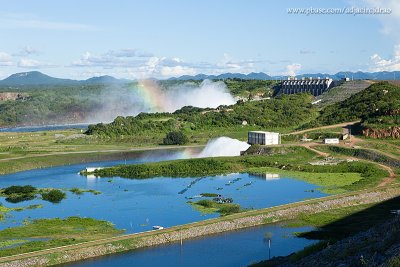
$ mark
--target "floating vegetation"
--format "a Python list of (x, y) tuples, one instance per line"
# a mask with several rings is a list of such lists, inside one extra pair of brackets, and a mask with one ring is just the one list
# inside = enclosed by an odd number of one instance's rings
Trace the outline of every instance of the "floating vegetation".
[(83, 189), (77, 188), (73, 188), (69, 190), (72, 193), (78, 195), (82, 195), (82, 194), (87, 192), (89, 193), (93, 193), (91, 194), (97, 195), (101, 194), (101, 192), (93, 189)]
[(202, 178), (198, 178), (194, 180), (184, 189), (177, 193), (179, 194), (183, 194), (195, 184), (201, 180), (205, 178), (206, 177), (200, 177)]
[(220, 194), (212, 193), (201, 193), (200, 196), (203, 197), (221, 197), (221, 195)]

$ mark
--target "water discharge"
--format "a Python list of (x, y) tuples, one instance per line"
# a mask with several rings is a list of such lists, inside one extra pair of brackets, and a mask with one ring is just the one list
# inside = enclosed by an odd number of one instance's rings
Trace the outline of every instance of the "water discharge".
[(245, 151), (246, 150), (251, 146), (245, 142), (227, 137), (218, 137), (220, 138), (213, 139), (209, 141), (204, 149), (200, 152), (199, 157), (211, 157), (232, 156), (239, 156), (241, 151)]

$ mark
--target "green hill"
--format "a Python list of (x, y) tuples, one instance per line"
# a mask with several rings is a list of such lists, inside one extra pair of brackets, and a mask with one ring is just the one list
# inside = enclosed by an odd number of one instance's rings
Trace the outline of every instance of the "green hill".
[(142, 113), (137, 116), (117, 117), (111, 124), (104, 124), (90, 125), (87, 134), (91, 134), (112, 137), (147, 134), (162, 133), (178, 129), (183, 130), (189, 133), (198, 131), (203, 132), (227, 129), (233, 127), (240, 127), (244, 124), (256, 128), (268, 129), (282, 127), (295, 127), (311, 120), (317, 115), (317, 110), (311, 104), (312, 96), (307, 94), (300, 94), (298, 95), (285, 95), (277, 98), (261, 101), (238, 102), (237, 104), (230, 106), (221, 106), (216, 109), (204, 109), (192, 107), (185, 107), (172, 113)]
[(361, 120), (361, 124), (364, 135), (375, 137), (392, 137), (399, 138), (400, 136), (399, 128), (400, 122), (400, 87), (396, 85), (386, 82), (379, 82), (356, 94), (341, 102), (328, 106), (322, 110), (319, 117), (309, 125), (326, 125), (350, 121)]

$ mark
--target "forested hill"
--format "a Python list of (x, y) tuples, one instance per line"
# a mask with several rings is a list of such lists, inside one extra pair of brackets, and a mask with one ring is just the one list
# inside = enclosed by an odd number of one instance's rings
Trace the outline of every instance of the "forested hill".
[(243, 126), (248, 125), (256, 128), (269, 129), (279, 127), (295, 127), (311, 120), (317, 115), (317, 111), (311, 104), (312, 96), (307, 94), (300, 94), (296, 95), (285, 95), (277, 98), (261, 101), (250, 101), (244, 102), (240, 101), (236, 104), (231, 106), (221, 106), (217, 109), (204, 109), (192, 107), (185, 107), (172, 113), (142, 113), (135, 117), (119, 117), (109, 124), (104, 124), (90, 125), (87, 134), (114, 137), (145, 134), (148, 133), (162, 133), (179, 129), (189, 133), (198, 130), (212, 130)]
[(397, 137), (391, 132), (400, 126), (400, 87), (388, 82), (379, 82), (341, 102), (328, 106), (322, 110), (320, 116), (307, 126), (326, 125), (350, 121), (361, 120), (361, 125), (364, 130), (364, 134), (373, 136), (374, 134), (371, 135), (371, 131), (379, 131), (383, 130), (383, 133), (374, 137), (381, 137), (388, 136)]

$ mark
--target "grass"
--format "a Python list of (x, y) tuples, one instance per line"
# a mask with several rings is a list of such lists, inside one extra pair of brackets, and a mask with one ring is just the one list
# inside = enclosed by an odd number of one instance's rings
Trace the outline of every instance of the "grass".
[(31, 241), (12, 248), (0, 250), (0, 256), (4, 256), (22, 253), (42, 249), (76, 243), (103, 238), (110, 237), (123, 233), (125, 231), (116, 229), (113, 224), (106, 221), (96, 220), (91, 218), (69, 217), (65, 219), (56, 218), (52, 219), (40, 219), (29, 222), (22, 226), (4, 229), (0, 231), (0, 242), (9, 242), (12, 240), (18, 239), (23, 240), (27, 238), (45, 238), (50, 239), (43, 241)]
[(202, 200), (195, 202), (188, 201), (188, 205), (189, 204), (195, 209), (203, 214), (203, 215), (208, 214), (216, 213), (217, 212), (224, 216), (236, 213), (243, 211), (240, 206), (241, 205), (230, 203), (218, 203), (214, 201), (206, 199)]
[(278, 173), (282, 176), (285, 176), (297, 179), (322, 187), (317, 189), (324, 193), (329, 194), (334, 194), (343, 193), (347, 191), (345, 187), (353, 184), (359, 181), (363, 178), (360, 173), (353, 173), (349, 172), (345, 173), (323, 173), (313, 172), (291, 171), (283, 170), (275, 168), (262, 167), (260, 168), (253, 168), (248, 170), (249, 173), (259, 174), (272, 173)]
[(307, 213), (302, 213), (294, 220), (287, 222), (287, 225), (291, 227), (308, 226), (313, 226), (319, 229), (309, 232), (300, 234), (299, 236), (309, 238), (315, 239), (335, 241), (362, 231), (364, 231), (375, 225), (378, 225), (393, 217), (390, 211), (398, 209), (400, 204), (400, 197), (397, 197), (378, 204), (362, 204), (339, 208), (313, 214)]
[(24, 243), (29, 242), (29, 240), (19, 239), (14, 239), (10, 240), (0, 241), (0, 249), (1, 249), (12, 246), (17, 244), (21, 244)]
[(40, 204), (25, 206), (27, 207), (19, 207), (9, 208), (0, 204), (0, 222), (4, 220), (7, 214), (8, 213), (12, 211), (19, 211), (35, 209), (41, 208), (44, 206)]
[(398, 168), (400, 167), (400, 160), (385, 155), (378, 151), (367, 149), (359, 148), (353, 149), (355, 148), (347, 148), (338, 146), (334, 146), (331, 145), (327, 146), (318, 146), (318, 150), (325, 151), (327, 151), (335, 155), (343, 155), (355, 157), (364, 159), (384, 164), (385, 165), (393, 167)]
[(389, 142), (393, 140), (383, 140), (368, 138), (363, 138), (362, 141), (357, 144), (365, 148), (373, 149), (382, 151), (394, 157), (400, 158), (400, 150), (398, 146), (400, 145), (400, 141), (397, 142), (397, 146), (395, 143)]

